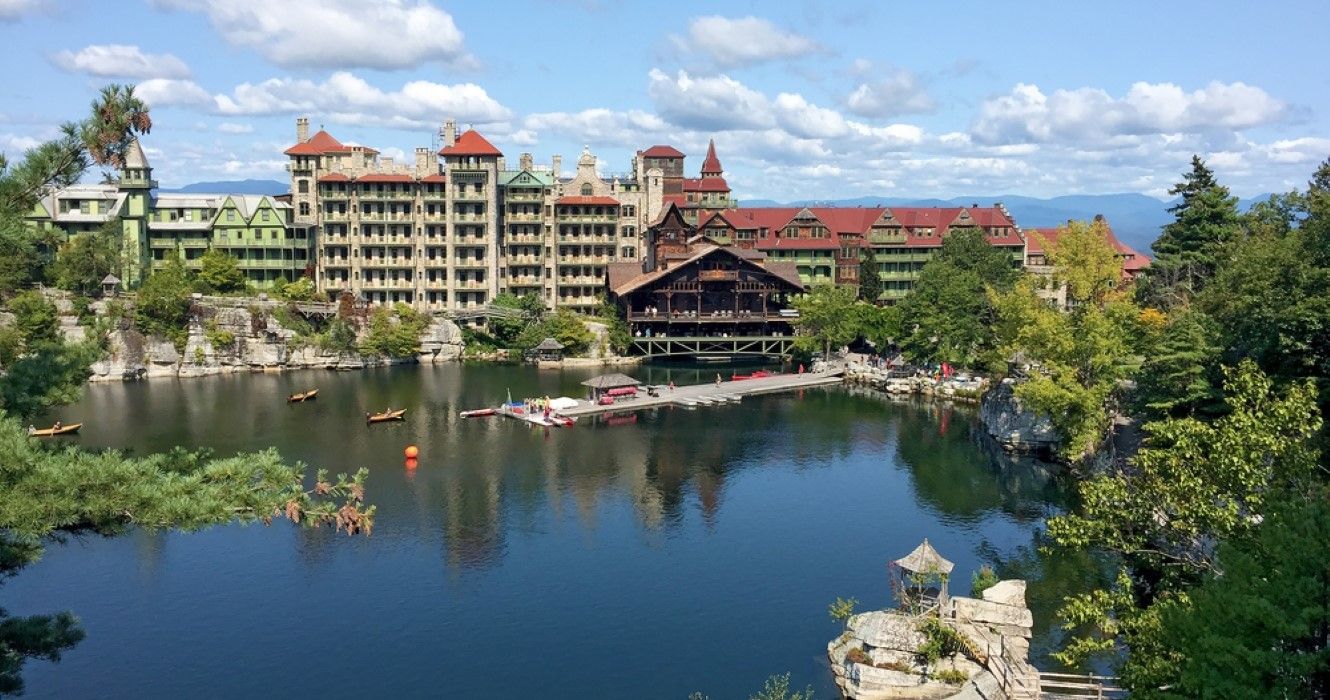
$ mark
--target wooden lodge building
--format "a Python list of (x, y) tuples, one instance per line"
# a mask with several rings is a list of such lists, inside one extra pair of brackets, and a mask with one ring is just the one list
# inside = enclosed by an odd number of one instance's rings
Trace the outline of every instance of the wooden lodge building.
[(762, 251), (709, 237), (687, 220), (680, 206), (671, 202), (646, 234), (644, 260), (640, 263), (617, 263), (607, 266), (607, 283), (611, 300), (618, 305), (629, 323), (636, 351), (646, 355), (743, 355), (778, 355), (788, 353), (793, 334), (792, 320), (798, 314), (790, 308), (791, 298), (807, 289), (794, 262), (773, 261)]

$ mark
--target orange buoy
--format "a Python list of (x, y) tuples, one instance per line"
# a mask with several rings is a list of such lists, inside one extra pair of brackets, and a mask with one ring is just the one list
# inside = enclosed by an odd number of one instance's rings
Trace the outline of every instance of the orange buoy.
[(419, 451), (416, 445), (410, 445), (405, 448), (404, 453), (406, 458), (415, 460), (418, 457)]
[(407, 458), (405, 461), (405, 467), (409, 470), (414, 470), (418, 465), (418, 460), (415, 458)]

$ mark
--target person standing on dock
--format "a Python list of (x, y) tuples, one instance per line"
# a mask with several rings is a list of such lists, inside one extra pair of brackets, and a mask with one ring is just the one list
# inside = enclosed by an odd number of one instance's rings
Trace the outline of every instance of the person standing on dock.
[(721, 377), (719, 373), (716, 373), (715, 383), (717, 387), (720, 387), (721, 383)]
[(672, 379), (669, 383), (669, 388), (672, 393), (675, 389), (675, 384)]

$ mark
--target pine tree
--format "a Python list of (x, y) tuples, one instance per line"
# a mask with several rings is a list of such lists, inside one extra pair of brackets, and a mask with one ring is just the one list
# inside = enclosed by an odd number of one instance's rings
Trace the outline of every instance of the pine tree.
[(1218, 329), (1214, 321), (1199, 311), (1189, 310), (1176, 313), (1161, 330), (1153, 348), (1149, 348), (1137, 379), (1137, 402), (1148, 418), (1180, 417), (1213, 412), (1220, 397), (1217, 374), (1221, 353), (1218, 343)]
[(1146, 284), (1142, 285), (1142, 302), (1161, 308), (1171, 308), (1185, 302), (1193, 294), (1203, 288), (1218, 266), (1219, 247), (1234, 236), (1239, 226), (1238, 199), (1230, 195), (1228, 188), (1218, 183), (1213, 173), (1198, 156), (1193, 156), (1191, 172), (1184, 173), (1183, 180), (1169, 190), (1170, 194), (1181, 197), (1181, 201), (1169, 208), (1176, 220), (1163, 227), (1162, 235), (1151, 245), (1158, 258), (1148, 270)]
[(881, 278), (880, 265), (874, 251), (870, 248), (861, 260), (859, 286), (858, 293), (859, 299), (876, 304), (883, 291), (883, 283)]

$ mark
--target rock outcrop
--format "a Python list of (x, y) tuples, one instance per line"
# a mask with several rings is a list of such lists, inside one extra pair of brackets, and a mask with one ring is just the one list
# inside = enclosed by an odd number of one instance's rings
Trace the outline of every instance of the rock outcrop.
[(1039, 415), (1025, 408), (1015, 393), (1015, 382), (1010, 379), (1006, 379), (985, 394), (980, 404), (980, 420), (989, 434), (1006, 449), (1025, 452), (1048, 452), (1054, 450), (1060, 441), (1058, 434), (1047, 416)]
[(416, 358), (394, 359), (365, 357), (358, 354), (329, 352), (304, 341), (295, 331), (281, 326), (270, 316), (273, 303), (246, 308), (230, 307), (208, 308), (192, 322), (182, 351), (178, 351), (173, 343), (163, 338), (147, 337), (132, 328), (122, 327), (108, 333), (106, 355), (93, 364), (90, 381), (117, 381), (163, 377), (194, 377), (228, 373), (320, 368), (346, 370), (369, 366), (419, 361), (427, 364), (457, 359), (462, 353), (463, 341), (460, 328), (450, 320), (434, 319), (421, 337), (421, 353)]
[(1028, 662), (1029, 637), (1033, 619), (1024, 601), (1024, 581), (1003, 581), (986, 591), (982, 599), (951, 597), (939, 615), (944, 625), (958, 632), (965, 641), (966, 650), (927, 664), (918, 652), (928, 639), (920, 626), (926, 617), (893, 610), (870, 611), (850, 617), (844, 633), (827, 646), (834, 677), (844, 696), (853, 700), (917, 699), (926, 700), (953, 698), (968, 700), (990, 700), (1025, 694), (1029, 688), (1037, 688), (1037, 673)]

